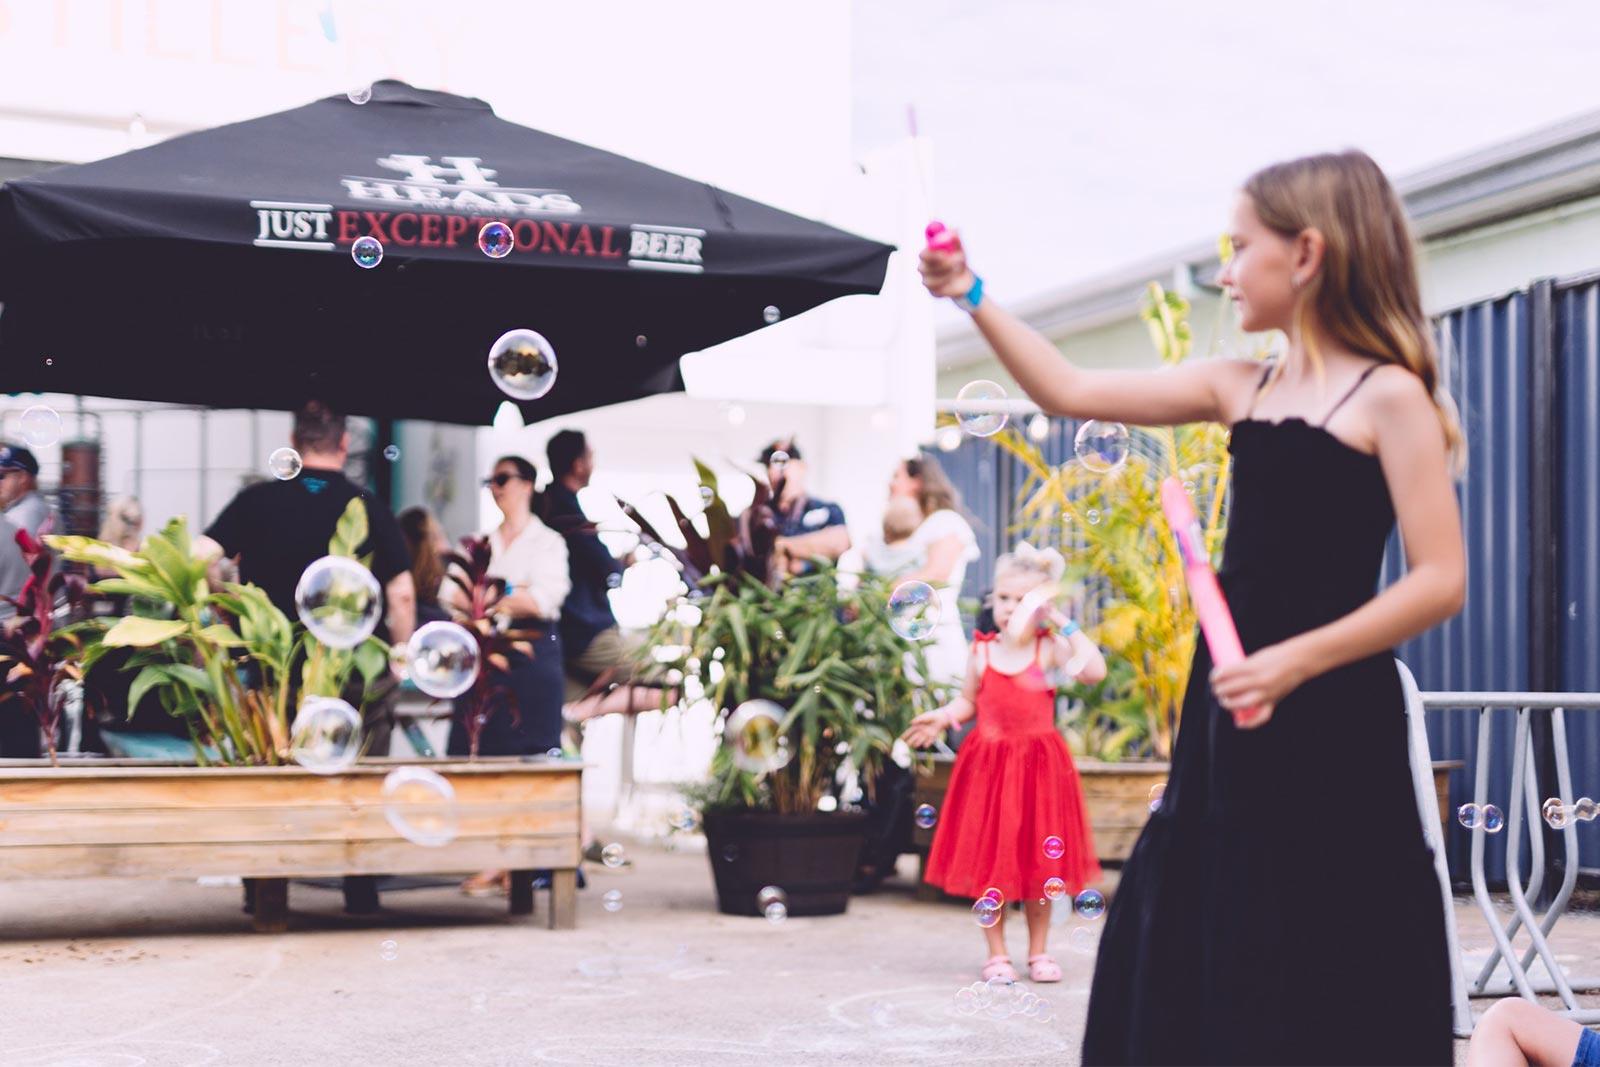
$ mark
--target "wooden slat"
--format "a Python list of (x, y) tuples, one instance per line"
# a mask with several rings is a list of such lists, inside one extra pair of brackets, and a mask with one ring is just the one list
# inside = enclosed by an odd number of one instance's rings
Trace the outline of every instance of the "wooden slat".
[(521, 868), (577, 868), (581, 850), (576, 832), (502, 840), (470, 839), (439, 848), (427, 848), (403, 841), (291, 842), (268, 844), (171, 844), (19, 847), (0, 853), (0, 879), (87, 877), (140, 877), (191, 878), (209, 875), (237, 875), (246, 877), (331, 876), (350, 874), (397, 874)]

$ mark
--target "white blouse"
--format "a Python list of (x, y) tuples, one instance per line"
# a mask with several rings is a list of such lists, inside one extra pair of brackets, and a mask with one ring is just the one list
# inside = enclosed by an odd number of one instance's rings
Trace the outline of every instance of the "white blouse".
[(498, 527), (488, 533), (491, 555), (488, 576), (505, 580), (513, 584), (515, 593), (527, 593), (538, 603), (541, 617), (556, 619), (571, 587), (566, 540), (535, 516), (531, 516), (527, 526), (508, 544), (503, 542)]

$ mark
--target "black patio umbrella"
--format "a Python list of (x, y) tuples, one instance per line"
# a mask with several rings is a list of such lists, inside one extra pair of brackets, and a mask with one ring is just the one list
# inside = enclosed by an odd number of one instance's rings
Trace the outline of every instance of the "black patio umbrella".
[[(504, 331), (526, 327), (549, 339), (561, 367), (552, 390), (520, 405), (528, 421), (682, 388), (678, 358), (837, 298), (881, 289), (890, 247), (608, 152), (506, 122), (482, 101), (383, 81), (363, 106), (336, 95), (293, 110), (193, 134), (94, 163), (56, 168), (0, 186), (0, 390), (62, 392), (231, 407), (290, 409), (314, 393), (357, 414), (485, 424), (504, 397), (486, 372), (487, 351)], [(479, 251), (479, 230), (494, 220), (509, 226), (512, 251), (498, 260)], [(352, 243), (370, 235), (383, 246), (381, 263), (365, 270), (352, 259)]]

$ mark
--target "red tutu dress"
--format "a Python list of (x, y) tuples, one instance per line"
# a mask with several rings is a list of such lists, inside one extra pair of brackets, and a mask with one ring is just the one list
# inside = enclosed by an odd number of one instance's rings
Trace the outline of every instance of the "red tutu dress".
[[(995, 634), (978, 634), (975, 639), (983, 666), (976, 697), (976, 726), (961, 743), (930, 851), (923, 880), (952, 894), (975, 899), (994, 886), (1009, 900), (1042, 899), (1045, 880), (1059, 876), (1074, 894), (1098, 880), (1100, 873), (1078, 775), (1067, 747), (1054, 722), (1054, 690), (1040, 667), (1038, 637), (1027, 669), (1013, 676), (990, 666), (987, 644)], [(1058, 859), (1048, 857), (1045, 842), (1058, 837), (1065, 848)]]

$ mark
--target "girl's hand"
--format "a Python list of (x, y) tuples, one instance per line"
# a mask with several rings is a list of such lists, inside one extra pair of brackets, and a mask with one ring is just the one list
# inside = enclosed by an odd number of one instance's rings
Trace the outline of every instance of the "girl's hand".
[(932, 746), (949, 725), (949, 718), (942, 709), (936, 709), (916, 716), (901, 737), (911, 746), (917, 748), (926, 748)]
[(925, 286), (931, 294), (937, 297), (957, 297), (966, 295), (975, 281), (975, 276), (968, 267), (964, 251), (957, 234), (952, 247), (944, 250), (924, 248), (920, 256), (919, 269)]
[[(1210, 676), (1210, 682), (1219, 702), (1233, 715), (1237, 726), (1244, 729), (1258, 728), (1269, 721), (1278, 703), (1307, 679), (1307, 672), (1300, 658), (1283, 643), (1262, 648), (1237, 664), (1214, 669)], [(1242, 715), (1248, 709), (1254, 709), (1249, 718)]]

